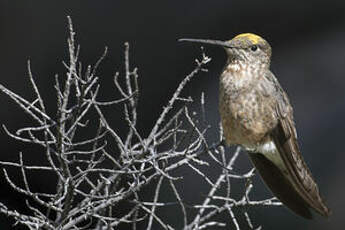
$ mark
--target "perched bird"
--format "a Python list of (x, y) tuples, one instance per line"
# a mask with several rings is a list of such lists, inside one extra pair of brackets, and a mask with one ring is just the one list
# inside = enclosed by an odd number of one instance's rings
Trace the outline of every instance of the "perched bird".
[(260, 36), (250, 33), (243, 33), (228, 41), (196, 39), (182, 39), (178, 41), (185, 41), (210, 44), (220, 46), (224, 48), (228, 56), (227, 62), (220, 77), (219, 108), (226, 144), (231, 145), (235, 144), (243, 146), (248, 152), (252, 162), (266, 184), (272, 192), (280, 201), (297, 214), (308, 219), (312, 218), (311, 208), (326, 218), (330, 215), (330, 211), (320, 196), (318, 187), (300, 152), (297, 140), (297, 135), (293, 115), (293, 110), (286, 93), (282, 88), (276, 78), (270, 70), (271, 50), (269, 43)]

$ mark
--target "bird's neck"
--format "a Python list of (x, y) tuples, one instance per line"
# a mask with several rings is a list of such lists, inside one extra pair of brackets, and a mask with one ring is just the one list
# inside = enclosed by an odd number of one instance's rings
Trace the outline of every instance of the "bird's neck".
[(270, 67), (270, 62), (266, 62), (260, 61), (256, 62), (253, 60), (254, 62), (248, 63), (248, 60), (243, 59), (229, 58), (228, 57), (225, 70), (229, 70), (228, 71), (233, 73), (245, 71), (245, 70), (258, 68), (259, 69), (269, 69)]
[(232, 93), (236, 91), (240, 91), (244, 88), (248, 86), (253, 79), (252, 78), (253, 76), (249, 74), (251, 67), (245, 63), (241, 61), (235, 60), (237, 61), (228, 62), (223, 71), (220, 78), (220, 86), (225, 88)]
[(223, 71), (220, 78), (220, 87), (224, 88), (229, 94), (234, 95), (238, 93), (246, 91), (250, 91), (262, 77), (262, 70), (268, 69), (270, 67), (265, 63), (257, 63), (253, 65), (247, 63), (243, 60), (229, 60)]
[(235, 59), (230, 59), (230, 57), (227, 61), (226, 68), (225, 66), (225, 71), (228, 71), (234, 73), (239, 72), (247, 68), (248, 66), (243, 60)]

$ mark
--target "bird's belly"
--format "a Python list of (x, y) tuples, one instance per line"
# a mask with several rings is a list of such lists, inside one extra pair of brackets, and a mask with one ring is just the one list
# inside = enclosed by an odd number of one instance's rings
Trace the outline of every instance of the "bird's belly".
[(258, 123), (257, 121), (254, 125), (254, 122), (248, 119), (238, 119), (231, 117), (224, 117), (226, 118), (222, 118), (222, 124), (224, 132), (224, 136), (226, 141), (228, 145), (235, 144), (239, 144), (241, 145), (254, 147), (255, 146), (263, 140), (265, 135), (265, 132), (261, 131), (263, 130), (262, 124)]
[(250, 90), (243, 89), (238, 92), (232, 90), (228, 90), (222, 82), (220, 85), (220, 94), (219, 107), (224, 135), (227, 144), (237, 144), (256, 147), (257, 145), (265, 142), (270, 132), (277, 123), (277, 119), (275, 116), (275, 107), (274, 98), (268, 96), (263, 94), (262, 91), (257, 88), (253, 88)]
[(223, 129), (224, 131), (224, 136), (228, 144), (238, 144), (246, 146), (256, 146), (261, 143), (265, 141), (268, 134), (275, 124), (275, 119), (272, 114), (272, 112), (265, 108), (260, 108), (260, 105), (255, 104), (256, 102), (251, 104), (245, 103), (242, 102), (238, 103), (234, 103), (227, 105), (225, 104), (220, 106), (220, 111)]

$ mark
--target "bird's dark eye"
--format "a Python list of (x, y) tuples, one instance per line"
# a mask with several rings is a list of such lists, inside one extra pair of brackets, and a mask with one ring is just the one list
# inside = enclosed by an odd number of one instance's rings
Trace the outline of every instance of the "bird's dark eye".
[(253, 45), (252, 47), (251, 45), (251, 50), (254, 51), (255, 51), (259, 48), (255, 45)]

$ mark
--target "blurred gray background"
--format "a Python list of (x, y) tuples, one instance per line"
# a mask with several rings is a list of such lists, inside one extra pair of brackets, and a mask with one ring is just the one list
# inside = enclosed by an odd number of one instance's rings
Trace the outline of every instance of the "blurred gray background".
[[(295, 116), (302, 152), (318, 183), (322, 193), (333, 211), (333, 215), (327, 220), (317, 216), (311, 222), (296, 216), (282, 207), (254, 209), (251, 213), (255, 224), (260, 224), (266, 229), (342, 229), (345, 225), (344, 213), (345, 201), (344, 165), (345, 95), (345, 1), (328, 0), (302, 1), (293, 0), (287, 1), (241, 1), (237, 0), (199, 1), (195, 0), (185, 1), (178, 0), (172, 1), (157, 0), (151, 1), (110, 1), (102, 0), (48, 1), (44, 0), (26, 1), (13, 0), (9, 1), (0, 0), (0, 55), (1, 77), (0, 83), (28, 98), (33, 97), (27, 77), (26, 62), (30, 57), (33, 72), (45, 96), (51, 104), (47, 108), (54, 112), (55, 92), (53, 86), (55, 72), (63, 76), (64, 70), (61, 60), (67, 60), (66, 38), (67, 38), (66, 16), (71, 14), (77, 34), (77, 39), (81, 46), (81, 59), (84, 64), (93, 64), (102, 53), (105, 45), (109, 47), (109, 54), (99, 71), (105, 84), (103, 88), (103, 96), (109, 95), (113, 98), (112, 76), (115, 71), (123, 69), (123, 42), (128, 41), (131, 46), (130, 54), (132, 65), (139, 68), (141, 91), (139, 110), (139, 129), (145, 134), (151, 129), (161, 110), (182, 79), (193, 67), (194, 59), (200, 55), (199, 45), (177, 43), (177, 39), (184, 37), (227, 40), (241, 32), (255, 32), (268, 40), (273, 48), (272, 69), (289, 96), (295, 110)], [(206, 46), (206, 53), (213, 58), (208, 66), (209, 72), (196, 77), (186, 89), (185, 94), (199, 97), (202, 91), (206, 93), (207, 118), (213, 126), (211, 133), (217, 134), (218, 112), (218, 78), (226, 59), (225, 53), (220, 49)], [(22, 151), (25, 157), (35, 161), (40, 161), (39, 148), (29, 145), (22, 145), (10, 139), (1, 130), (0, 135), (1, 160), (16, 160), (18, 151)], [(1, 94), (0, 101), (1, 105), (0, 122), (13, 130), (27, 124), (31, 121), (5, 96)], [(20, 210), (26, 211), (25, 203), (4, 181), (1, 174), (0, 201)], [(194, 177), (187, 175), (184, 188), (190, 196), (203, 190), (203, 186), (192, 182)], [(266, 197), (271, 195), (258, 179), (256, 190), (259, 196)], [(0, 229), (10, 229), (11, 222), (1, 215), (0, 220)], [(34, 185), (39, 189), (45, 178), (42, 174), (39, 179), (33, 177)], [(250, 167), (245, 156), (236, 167)]]

